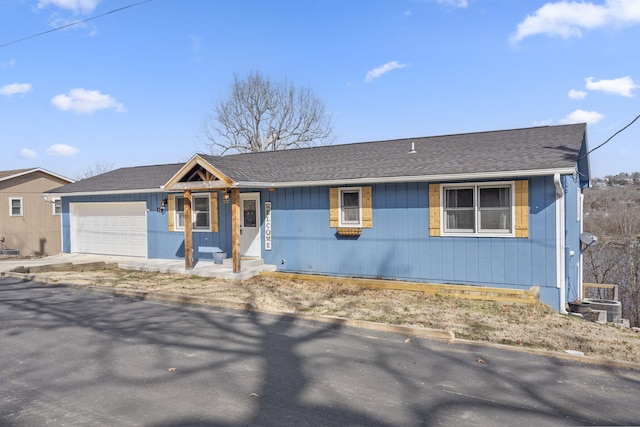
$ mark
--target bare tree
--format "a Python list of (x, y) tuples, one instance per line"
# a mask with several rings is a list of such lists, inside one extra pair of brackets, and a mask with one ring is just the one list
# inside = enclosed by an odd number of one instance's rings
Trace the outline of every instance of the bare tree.
[[(595, 202), (599, 197), (598, 210), (590, 212), (585, 221), (585, 227), (600, 237), (598, 244), (587, 249), (584, 253), (585, 280), (597, 283), (614, 284), (618, 285), (620, 301), (622, 305), (623, 317), (629, 319), (631, 326), (640, 326), (640, 216), (637, 215), (638, 203), (635, 199), (636, 187), (628, 186), (630, 188), (608, 188), (605, 193), (599, 190), (586, 192), (587, 196)], [(585, 205), (594, 207), (592, 203)]]
[(595, 245), (591, 246), (583, 252), (583, 257), (585, 269), (585, 273), (588, 281), (599, 284), (608, 284), (617, 283), (624, 267), (623, 260), (625, 259), (620, 256), (621, 247), (614, 242), (603, 238)]
[(275, 83), (264, 77), (258, 72), (252, 72), (242, 80), (236, 74), (228, 97), (219, 101), (204, 120), (202, 132), (202, 142), (211, 154), (219, 154), (283, 150), (291, 148), (297, 148), (328, 144), (331, 140), (332, 129), (331, 118), (320, 99), (308, 88), (298, 88), (288, 81), (281, 83)]
[(76, 182), (77, 181), (88, 178), (108, 172), (114, 169), (114, 165), (99, 161), (96, 161), (93, 166), (88, 167), (84, 173), (77, 173), (75, 177)]

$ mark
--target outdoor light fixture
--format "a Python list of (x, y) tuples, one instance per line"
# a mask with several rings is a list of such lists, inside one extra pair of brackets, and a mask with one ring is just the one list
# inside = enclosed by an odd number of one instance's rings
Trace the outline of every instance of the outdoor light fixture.
[(230, 195), (228, 189), (225, 189), (224, 193), (223, 194), (223, 203), (229, 203), (230, 199)]
[(157, 208), (157, 212), (162, 213), (164, 212), (168, 201), (167, 199), (162, 199), (160, 205), (161, 206)]

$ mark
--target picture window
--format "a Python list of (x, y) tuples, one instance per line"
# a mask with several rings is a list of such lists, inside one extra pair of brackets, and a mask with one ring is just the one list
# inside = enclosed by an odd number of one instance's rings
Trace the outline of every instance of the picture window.
[(488, 183), (486, 184), (452, 185), (451, 186), (443, 185), (443, 235), (512, 235), (514, 231), (514, 188), (513, 183)]

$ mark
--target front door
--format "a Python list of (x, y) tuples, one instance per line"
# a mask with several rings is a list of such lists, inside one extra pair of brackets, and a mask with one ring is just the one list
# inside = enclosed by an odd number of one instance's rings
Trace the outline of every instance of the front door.
[(240, 243), (240, 252), (241, 256), (261, 258), (260, 219), (260, 193), (240, 193), (240, 232), (241, 236)]

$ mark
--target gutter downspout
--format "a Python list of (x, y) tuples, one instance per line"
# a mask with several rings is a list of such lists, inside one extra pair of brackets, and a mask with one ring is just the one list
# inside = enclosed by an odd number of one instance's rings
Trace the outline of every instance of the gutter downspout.
[(556, 273), (557, 277), (556, 278), (557, 286), (560, 291), (560, 303), (559, 312), (565, 314), (566, 314), (566, 291), (565, 268), (565, 250), (564, 246), (565, 240), (565, 219), (564, 196), (564, 192), (559, 173), (555, 173), (553, 177), (556, 190), (556, 266), (557, 264)]

